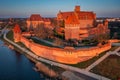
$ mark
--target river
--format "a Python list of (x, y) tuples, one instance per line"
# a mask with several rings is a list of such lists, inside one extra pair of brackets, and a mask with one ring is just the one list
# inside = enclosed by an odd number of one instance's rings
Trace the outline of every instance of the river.
[(4, 44), (4, 42), (0, 40), (0, 80), (44, 80), (46, 79), (42, 77), (44, 76), (40, 76), (41, 73), (37, 72), (33, 69), (34, 65), (34, 63), (32, 63), (29, 59), (25, 57), (26, 56), (15, 51), (10, 49), (6, 46), (2, 45)]

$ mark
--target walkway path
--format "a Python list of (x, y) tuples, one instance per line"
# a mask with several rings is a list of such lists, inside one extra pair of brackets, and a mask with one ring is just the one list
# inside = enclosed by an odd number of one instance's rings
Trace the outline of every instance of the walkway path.
[(89, 71), (101, 62), (110, 55), (110, 52), (107, 52), (107, 53), (96, 61), (85, 69), (87, 71)]
[(51, 64), (65, 69), (77, 72), (85, 75), (89, 76), (98, 80), (111, 80), (109, 79), (104, 77), (90, 72), (84, 70), (76, 67), (74, 67), (67, 65), (55, 62), (41, 58), (42, 57), (39, 57), (33, 53), (26, 49), (22, 47), (10, 40), (6, 38), (6, 32), (4, 35), (4, 39), (10, 43), (23, 51), (27, 54), (36, 59), (42, 62), (43, 62), (47, 63), (51, 65)]
[(73, 72), (69, 71), (66, 71), (61, 74), (66, 77), (67, 78), (69, 79), (67, 80), (85, 80), (85, 79), (75, 75)]
[(115, 54), (119, 56), (120, 56), (120, 47), (116, 49), (114, 53)]
[(117, 50), (107, 52), (107, 53), (96, 61), (85, 69), (87, 71), (89, 71), (101, 62), (109, 56), (112, 55), (116, 55), (116, 54), (120, 55), (120, 54), (118, 54), (119, 49), (120, 50), (120, 47), (116, 49)]
[(120, 43), (112, 43), (112, 46), (120, 46)]

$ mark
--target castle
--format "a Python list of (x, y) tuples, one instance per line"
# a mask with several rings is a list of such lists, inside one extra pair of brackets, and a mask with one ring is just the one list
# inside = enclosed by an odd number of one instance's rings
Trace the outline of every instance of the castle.
[[(77, 63), (85, 61), (90, 59), (94, 57), (99, 55), (101, 53), (110, 49), (111, 48), (111, 44), (109, 43), (107, 43), (103, 45), (98, 45), (94, 47), (86, 48), (77, 49), (73, 48), (60, 48), (50, 47), (36, 43), (35, 43), (28, 39), (24, 36), (22, 34), (24, 33), (21, 33), (20, 26), (16, 24), (13, 30), (14, 36), (14, 41), (17, 42), (22, 42), (24, 45), (38, 56), (51, 60), (62, 63), (71, 64), (77, 64)], [(70, 12), (62, 12), (60, 11), (57, 16), (57, 19), (60, 24), (64, 22), (65, 25), (66, 26), (61, 28), (64, 30), (65, 38), (67, 40), (72, 39), (83, 40), (81, 39), (92, 38), (96, 36), (96, 35), (105, 34), (109, 32), (108, 25), (108, 21), (106, 20), (102, 23), (96, 23), (96, 14), (92, 12), (90, 12), (80, 11), (80, 6), (76, 6), (74, 11)], [(34, 28), (38, 27), (36, 26), (42, 23), (48, 25), (50, 24), (49, 20), (48, 22), (39, 15), (32, 15), (27, 21), (27, 26), (29, 30), (31, 26)]]
[[(58, 32), (65, 35), (65, 39), (67, 40), (72, 39), (82, 40), (85, 39), (89, 39), (93, 38), (98, 35), (103, 34), (109, 33), (108, 25), (108, 21), (106, 19), (105, 21), (101, 23), (97, 23), (96, 20), (96, 14), (92, 12), (85, 11), (81, 11), (80, 8), (80, 6), (75, 6), (75, 7), (74, 11), (68, 12), (63, 12), (59, 11), (59, 13), (57, 15), (57, 19), (59, 24), (64, 24), (64, 28), (63, 26), (61, 32), (60, 31)], [(65, 33), (62, 33), (63, 32)]]
[(17, 42), (21, 42), (29, 49), (38, 56), (51, 60), (62, 63), (69, 64), (77, 64), (77, 63), (85, 61), (90, 59), (94, 57), (94, 56), (98, 56), (101, 53), (110, 49), (111, 48), (111, 44), (109, 43), (108, 43), (104, 45), (94, 47), (88, 48), (74, 49), (75, 48), (70, 49), (72, 48), (63, 48), (65, 49), (60, 48), (50, 47), (36, 43), (33, 42), (22, 35), (24, 33), (21, 33), (20, 26), (16, 24), (13, 30), (14, 36), (14, 41)]
[(29, 17), (31, 18), (28, 18), (26, 22), (27, 24), (27, 29), (30, 30), (32, 28), (33, 29), (37, 27), (38, 25), (43, 24), (47, 27), (49, 27), (51, 23), (49, 19), (45, 18), (43, 18), (39, 15), (41, 14), (33, 14)]

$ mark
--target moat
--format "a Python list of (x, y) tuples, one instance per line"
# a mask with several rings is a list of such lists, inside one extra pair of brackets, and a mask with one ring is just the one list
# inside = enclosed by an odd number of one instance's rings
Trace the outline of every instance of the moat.
[(33, 63), (27, 58), (23, 55), (15, 51), (10, 49), (6, 46), (5, 46), (3, 41), (0, 40), (0, 80), (44, 80), (46, 79), (42, 76), (41, 76), (42, 74), (38, 72), (37, 72), (33, 69), (34, 67), (34, 63)]

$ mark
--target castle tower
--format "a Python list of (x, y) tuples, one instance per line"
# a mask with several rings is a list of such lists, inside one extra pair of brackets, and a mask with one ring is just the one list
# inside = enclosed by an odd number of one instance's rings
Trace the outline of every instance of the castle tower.
[(79, 21), (75, 15), (76, 14), (71, 14), (71, 16), (67, 16), (69, 17), (65, 20), (65, 39), (67, 40), (71, 39), (75, 39), (79, 40)]
[(74, 12), (75, 11), (76, 12), (80, 12), (80, 6), (75, 6)]
[(19, 42), (21, 37), (21, 30), (19, 25), (17, 24), (16, 24), (13, 30), (14, 36), (14, 42)]

